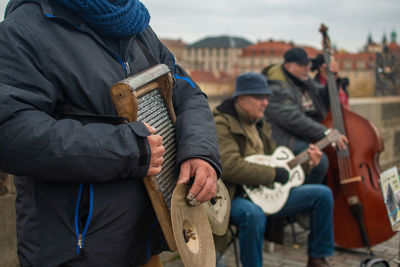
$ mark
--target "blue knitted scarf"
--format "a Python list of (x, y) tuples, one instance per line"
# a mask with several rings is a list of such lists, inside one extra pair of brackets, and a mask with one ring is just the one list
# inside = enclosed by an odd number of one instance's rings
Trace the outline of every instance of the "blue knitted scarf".
[(149, 13), (146, 7), (138, 0), (116, 0), (112, 1), (102, 0), (54, 0), (74, 11), (99, 34), (111, 37), (122, 37), (142, 33), (148, 26), (150, 19)]

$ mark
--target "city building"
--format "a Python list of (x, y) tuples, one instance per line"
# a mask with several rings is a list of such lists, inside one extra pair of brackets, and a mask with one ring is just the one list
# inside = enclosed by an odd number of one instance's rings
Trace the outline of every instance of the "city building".
[[(186, 69), (205, 92), (208, 96), (228, 95), (233, 91), (235, 78), (242, 73), (251, 71), (260, 72), (269, 65), (282, 63), (284, 52), (295, 46), (299, 46), (305, 49), (311, 59), (323, 51), (309, 46), (304, 46), (290, 42), (267, 40), (253, 44), (244, 38), (228, 36), (219, 36), (215, 37), (206, 37), (188, 46), (181, 40), (161, 39), (164, 44), (174, 53), (180, 65)], [(400, 47), (397, 43), (397, 32), (391, 31), (389, 43), (385, 34), (381, 43), (374, 42), (370, 33), (363, 51), (358, 53), (349, 53), (345, 51), (334, 51), (334, 55), (339, 64), (339, 76), (349, 78), (348, 90), (350, 97), (365, 97), (379, 95), (387, 95), (400, 94)]]
[(367, 97), (375, 95), (376, 81), (375, 77), (376, 57), (376, 53), (370, 52), (363, 52), (359, 53), (335, 53), (334, 56), (337, 61), (339, 65), (339, 76), (348, 78), (350, 83), (348, 87), (349, 97)]
[(186, 47), (185, 60), (186, 68), (189, 70), (199, 70), (213, 72), (225, 72), (229, 74), (233, 74), (234, 66), (236, 65), (243, 48), (253, 44), (244, 38), (228, 36), (219, 36), (217, 37), (207, 37)]
[(189, 73), (193, 79), (199, 86), (205, 92), (209, 98), (216, 97), (226, 97), (231, 96), (234, 90), (235, 76), (229, 75), (225, 72), (215, 72), (200, 70), (193, 70), (189, 72)]
[[(298, 45), (281, 41), (277, 41), (269, 40), (270, 41), (259, 42), (256, 44), (244, 48), (239, 60), (238, 65), (235, 72), (239, 74), (242, 73), (251, 71), (256, 72), (260, 72), (266, 67), (272, 64), (279, 64), (283, 62), (284, 53), (291, 48)], [(307, 53), (310, 58), (315, 57), (320, 51), (312, 47), (308, 46), (301, 46)]]

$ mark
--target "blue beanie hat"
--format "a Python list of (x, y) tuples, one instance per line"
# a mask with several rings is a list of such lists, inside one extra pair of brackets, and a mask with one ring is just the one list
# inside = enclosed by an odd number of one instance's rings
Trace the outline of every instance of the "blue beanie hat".
[(250, 72), (239, 75), (237, 78), (236, 81), (235, 93), (234, 91), (233, 97), (236, 97), (240, 95), (271, 95), (272, 93), (268, 86), (267, 79), (263, 74), (253, 72)]

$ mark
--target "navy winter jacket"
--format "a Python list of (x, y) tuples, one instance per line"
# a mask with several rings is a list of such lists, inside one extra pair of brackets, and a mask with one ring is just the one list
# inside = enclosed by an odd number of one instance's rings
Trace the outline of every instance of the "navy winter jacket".
[(199, 88), (175, 62), (173, 56), (159, 40), (150, 27), (140, 36), (108, 40), (97, 35), (78, 16), (49, 0), (16, 0), (9, 3), (5, 19), (0, 26), (0, 169), (11, 174), (15, 174), (18, 248), (21, 266), (137, 266), (146, 262), (152, 254), (158, 253), (166, 248), (165, 242), (141, 179), (147, 172), (150, 159), (150, 151), (146, 136), (150, 134), (142, 123), (137, 122), (114, 125), (105, 121), (85, 122), (69, 118), (59, 119), (56, 109), (59, 104), (70, 104), (94, 114), (117, 116), (110, 97), (110, 85), (151, 66), (136, 38), (139, 38), (156, 62), (168, 65), (176, 79), (173, 91), (173, 103), (177, 118), (177, 159), (178, 165), (188, 158), (198, 157), (207, 160), (216, 170), (219, 176), (221, 171), (215, 125), (205, 96)]

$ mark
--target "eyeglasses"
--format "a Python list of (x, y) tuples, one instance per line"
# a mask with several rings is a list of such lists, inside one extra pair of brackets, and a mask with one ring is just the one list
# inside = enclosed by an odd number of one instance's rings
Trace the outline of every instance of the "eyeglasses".
[(258, 100), (263, 100), (268, 99), (268, 95), (266, 94), (256, 94), (252, 95), (249, 95), (252, 97)]

